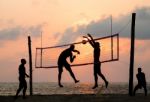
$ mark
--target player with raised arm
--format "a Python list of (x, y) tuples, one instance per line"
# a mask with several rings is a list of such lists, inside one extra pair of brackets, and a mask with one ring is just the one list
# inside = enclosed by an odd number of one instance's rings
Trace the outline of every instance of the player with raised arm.
[(96, 89), (94, 88), (98, 87), (98, 76), (96, 75), (98, 75), (104, 80), (106, 88), (107, 88), (108, 84), (108, 82), (104, 76), (101, 72), (101, 63), (99, 59), (100, 57), (100, 43), (99, 42), (95, 42), (93, 38), (90, 34), (86, 34), (89, 36), (87, 37), (88, 36), (83, 36), (84, 38), (88, 38), (87, 39), (90, 44), (94, 49), (94, 56), (93, 54), (94, 60), (94, 69), (93, 67), (94, 71), (94, 76), (95, 84), (92, 89)]

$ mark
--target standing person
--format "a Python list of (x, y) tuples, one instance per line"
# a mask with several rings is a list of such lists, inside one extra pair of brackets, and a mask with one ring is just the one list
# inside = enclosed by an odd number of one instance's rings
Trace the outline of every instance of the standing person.
[(63, 85), (61, 83), (61, 76), (63, 71), (63, 67), (65, 67), (67, 71), (69, 71), (70, 74), (73, 79), (74, 79), (75, 83), (79, 82), (80, 81), (76, 79), (74, 74), (71, 69), (70, 65), (67, 61), (67, 58), (70, 57), (70, 62), (72, 63), (76, 57), (77, 56), (73, 56), (72, 52), (77, 52), (75, 53), (79, 54), (81, 53), (77, 50), (75, 50), (75, 46), (74, 45), (70, 45), (70, 48), (67, 49), (63, 51), (60, 55), (58, 59), (58, 72), (59, 70), (58, 77), (58, 83), (59, 87), (63, 87)]
[(99, 59), (100, 57), (100, 43), (99, 42), (95, 42), (93, 38), (89, 33), (88, 35), (87, 33), (88, 37), (84, 36), (83, 37), (87, 38), (87, 39), (92, 47), (94, 48), (94, 56), (93, 54), (94, 60), (94, 76), (95, 84), (92, 89), (96, 89), (94, 88), (98, 87), (98, 76), (96, 75), (98, 75), (104, 80), (106, 88), (107, 88), (108, 84), (108, 82), (104, 76), (101, 72), (101, 63)]
[(25, 79), (25, 77), (29, 77), (30, 76), (26, 74), (25, 66), (26, 62), (26, 60), (25, 59), (21, 59), (21, 63), (19, 67), (19, 87), (16, 93), (15, 99), (16, 98), (17, 98), (18, 95), (21, 90), (23, 89), (23, 98), (25, 98), (26, 91), (27, 87), (27, 83)]
[(138, 81), (138, 84), (135, 86), (133, 94), (134, 96), (137, 90), (142, 88), (143, 87), (145, 92), (145, 96), (147, 96), (146, 80), (145, 75), (144, 73), (143, 73), (141, 68), (138, 68), (138, 72), (136, 76)]

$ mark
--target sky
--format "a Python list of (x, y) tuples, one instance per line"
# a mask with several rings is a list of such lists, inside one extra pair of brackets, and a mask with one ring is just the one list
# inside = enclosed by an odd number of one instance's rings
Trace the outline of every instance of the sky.
[[(29, 74), (28, 55), (28, 47), (27, 36), (30, 35), (32, 40), (32, 45), (33, 63), (35, 62), (35, 55), (36, 47), (41, 47), (41, 31), (43, 40), (42, 45), (43, 47), (50, 46), (65, 44), (70, 43), (77, 41), (84, 35), (88, 33), (92, 34), (94, 38), (106, 36), (110, 35), (111, 31), (110, 20), (110, 16), (112, 16), (112, 33), (114, 34), (119, 33), (120, 38), (119, 41), (120, 42), (119, 51), (120, 54), (119, 61), (107, 63), (102, 64), (101, 68), (102, 72), (110, 82), (128, 82), (129, 76), (130, 43), (131, 17), (133, 12), (137, 13), (136, 14), (136, 20), (135, 33), (136, 37), (135, 44), (135, 54), (134, 77), (134, 81), (136, 81), (135, 75), (136, 75), (138, 67), (142, 67), (146, 75), (147, 81), (150, 82), (150, 70), (149, 66), (150, 56), (149, 51), (150, 53), (150, 36), (149, 32), (150, 20), (150, 0), (132, 0), (128, 1), (124, 0), (8, 0), (0, 0), (0, 82), (18, 82), (18, 67), (20, 63), (20, 59), (23, 58), (27, 59), (26, 70)], [(58, 69), (36, 69), (33, 64), (33, 82), (57, 82)], [(94, 82), (93, 72), (93, 65), (83, 66), (81, 68), (77, 68), (73, 67), (72, 69), (77, 78), (82, 82)], [(65, 69), (62, 78), (62, 82), (73, 82), (68, 72)], [(98, 81), (102, 82), (101, 77)]]

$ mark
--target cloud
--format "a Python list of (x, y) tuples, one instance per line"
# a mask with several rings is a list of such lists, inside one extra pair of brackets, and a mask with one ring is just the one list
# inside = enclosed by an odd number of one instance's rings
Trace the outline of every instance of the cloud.
[(42, 30), (45, 24), (44, 23), (36, 26), (32, 26), (26, 29), (27, 32), (30, 32), (31, 36), (36, 37), (40, 36), (40, 35), (43, 30)]
[[(135, 12), (136, 14), (135, 29), (135, 31), (136, 39), (147, 40), (149, 40), (150, 38), (150, 29), (149, 31), (150, 23), (150, 7), (144, 7), (142, 8), (138, 8), (132, 12)], [(122, 24), (126, 25), (124, 24), (127, 23), (127, 18), (129, 22), (131, 18), (131, 13), (126, 15), (125, 14), (122, 18), (121, 16), (120, 19), (116, 22), (115, 22), (114, 26), (115, 26), (114, 30), (116, 30), (118, 28), (123, 27)], [(131, 27), (131, 22), (130, 22), (126, 30), (125, 28), (124, 31), (122, 31), (120, 35), (123, 37), (130, 37)]]
[(32, 26), (28, 27), (18, 26), (11, 28), (7, 28), (0, 30), (0, 39), (1, 41), (8, 40), (15, 40), (20, 36), (25, 36), (25, 33), (28, 33), (32, 35), (30, 36), (37, 37), (38, 37), (42, 31), (42, 29), (44, 25), (45, 24), (39, 24), (41, 25)]
[[(60, 40), (59, 43), (60, 44), (65, 43), (69, 43), (74, 41), (78, 38), (76, 37), (82, 36), (88, 33), (91, 33), (94, 37), (98, 37), (110, 35), (110, 17), (106, 17), (104, 18), (96, 21), (92, 21), (87, 24), (78, 25), (78, 23), (75, 27), (73, 26), (70, 27), (65, 30), (63, 34), (59, 33), (56, 34), (63, 35)], [(136, 8), (133, 12), (137, 13), (136, 14), (136, 26), (135, 30), (136, 34), (136, 39), (150, 39), (150, 32), (149, 28), (150, 26), (150, 7), (145, 7), (141, 8)], [(117, 18), (113, 18), (113, 33), (117, 33), (119, 32), (121, 37), (130, 37), (131, 23), (131, 19), (132, 13), (127, 13), (129, 14), (121, 15)]]
[(17, 37), (17, 35), (18, 37), (21, 32), (22, 28), (18, 26), (19, 27), (15, 27), (13, 28), (0, 30), (0, 40), (15, 40)]

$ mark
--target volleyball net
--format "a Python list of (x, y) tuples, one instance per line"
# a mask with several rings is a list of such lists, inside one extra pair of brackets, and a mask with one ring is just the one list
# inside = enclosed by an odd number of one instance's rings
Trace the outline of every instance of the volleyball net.
[[(35, 63), (35, 68), (57, 68), (57, 61), (59, 56), (61, 52), (70, 47), (71, 44), (74, 44), (76, 50), (80, 51), (80, 54), (73, 53), (73, 55), (76, 55), (76, 57), (73, 62), (74, 63), (70, 63), (71, 66), (80, 66), (93, 64), (93, 50), (94, 50), (91, 45), (87, 42), (86, 44), (83, 44), (82, 41), (80, 42), (72, 43), (63, 45), (55, 46), (50, 47), (36, 48)], [(103, 63), (115, 61), (118, 61), (119, 59), (119, 34), (113, 34), (113, 35), (102, 37), (94, 39), (95, 41), (100, 43), (100, 50), (101, 48), (100, 57), (100, 62)], [(67, 61), (70, 62), (68, 57)]]

